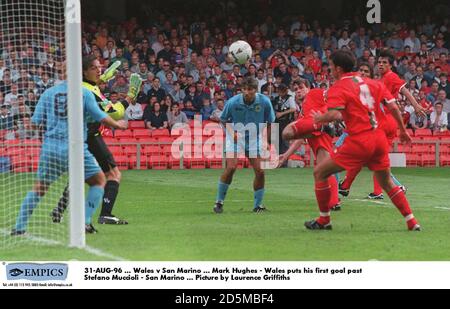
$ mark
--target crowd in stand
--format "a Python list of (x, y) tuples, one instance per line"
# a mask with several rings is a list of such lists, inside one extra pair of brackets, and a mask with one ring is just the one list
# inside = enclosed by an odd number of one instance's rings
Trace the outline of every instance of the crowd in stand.
[[(139, 74), (144, 81), (136, 103), (129, 106), (126, 111), (129, 120), (144, 120), (148, 129), (170, 128), (177, 123), (185, 123), (199, 114), (204, 120), (218, 121), (226, 100), (241, 91), (240, 86), (245, 76), (254, 76), (258, 81), (260, 91), (275, 101), (285, 84), (296, 105), (296, 112), (301, 111), (301, 102), (295, 98), (299, 80), (306, 79), (315, 87), (327, 88), (330, 84), (329, 56), (335, 49), (347, 49), (352, 51), (358, 59), (358, 64), (366, 64), (373, 70), (375, 78), (379, 77), (377, 66), (377, 57), (381, 49), (387, 48), (396, 54), (395, 70), (404, 78), (408, 88), (428, 111), (427, 118), (416, 115), (413, 108), (400, 97), (400, 103), (405, 122), (412, 129), (428, 128), (441, 131), (450, 128), (450, 105), (449, 20), (434, 20), (429, 16), (413, 26), (402, 22), (385, 22), (380, 26), (365, 26), (349, 22), (339, 26), (309, 20), (303, 16), (294, 16), (289, 24), (279, 24), (269, 16), (258, 24), (243, 26), (232, 18), (220, 25), (212, 15), (202, 21), (189, 21), (180, 16), (146, 22), (146, 26), (140, 25), (135, 17), (119, 25), (106, 22), (88, 21), (83, 22), (82, 51), (84, 55), (94, 54), (105, 69), (115, 61), (121, 61), (119, 73), (114, 80), (100, 86), (103, 93), (114, 103), (124, 98), (128, 91), (128, 79), (133, 72)], [(47, 31), (30, 37), (24, 28), (19, 28), (13, 39), (1, 39), (0, 47), (0, 139), (23, 139), (36, 137), (30, 125), (30, 119), (40, 95), (48, 88), (64, 80), (64, 45), (61, 34), (49, 27)], [(253, 49), (253, 57), (246, 65), (236, 65), (227, 54), (229, 45), (236, 40), (244, 40), (250, 43)], [(40, 46), (36, 45), (36, 41), (45, 43)]]

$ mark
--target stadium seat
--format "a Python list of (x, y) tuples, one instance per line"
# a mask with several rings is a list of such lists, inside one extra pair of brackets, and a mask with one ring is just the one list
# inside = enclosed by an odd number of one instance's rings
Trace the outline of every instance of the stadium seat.
[(113, 137), (103, 137), (103, 139), (107, 145), (116, 144), (120, 143), (119, 142), (119, 140)]
[(151, 135), (151, 131), (147, 129), (135, 129), (134, 131), (133, 129), (133, 134), (134, 138), (138, 139), (145, 138), (149, 138), (153, 135)]
[(119, 155), (123, 155), (124, 153), (122, 146), (108, 146), (109, 149), (113, 155), (115, 157)]
[(145, 127), (145, 122), (143, 121), (133, 120), (135, 121), (129, 121), (128, 124), (129, 128), (134, 130), (135, 129), (144, 129)]
[(141, 154), (145, 156), (153, 156), (162, 155), (163, 153), (163, 151), (160, 146), (156, 145), (146, 145), (142, 146)]
[(423, 154), (421, 158), (422, 158), (421, 166), (424, 167), (435, 167), (436, 165), (436, 158), (435, 154)]
[(421, 154), (413, 153), (409, 153), (411, 154), (406, 154), (406, 161), (407, 167), (417, 167), (421, 166), (422, 163)]
[(115, 160), (120, 171), (121, 170), (128, 170), (129, 168), (129, 160), (128, 156), (124, 155), (120, 155), (115, 157)]
[(223, 160), (218, 158), (205, 158), (206, 167), (212, 169), (222, 169), (223, 167)]
[[(168, 167), (171, 169), (177, 170), (180, 169), (181, 165), (181, 160), (178, 158), (174, 158), (173, 156), (169, 156), (168, 159)], [(186, 162), (184, 160), (183, 164), (183, 167), (186, 167)]]
[(194, 169), (205, 169), (206, 167), (206, 163), (204, 158), (186, 158), (185, 160), (187, 168)]
[(128, 156), (132, 155), (136, 155), (137, 153), (137, 146), (127, 145), (129, 146), (124, 146), (123, 149), (124, 154)]
[(39, 139), (32, 139), (30, 140), (26, 140), (22, 141), (21, 145), (25, 147), (40, 147), (42, 143), (41, 142)]
[(139, 143), (144, 144), (148, 144), (152, 143), (153, 144), (158, 143), (158, 138), (152, 137), (141, 137), (138, 139)]
[[(132, 155), (130, 156), (129, 157), (129, 165), (130, 169), (137, 169), (137, 157), (136, 155)], [(146, 155), (141, 155), (140, 158), (140, 169), (147, 169), (148, 159)]]
[(432, 136), (432, 133), (430, 129), (418, 129), (417, 131), (416, 129), (414, 136), (419, 137), (425, 137)]
[(403, 144), (398, 144), (397, 147), (397, 152), (402, 153), (412, 153), (413, 151), (413, 149), (411, 145)]
[(133, 136), (133, 132), (130, 130), (115, 130), (114, 135), (115, 138), (120, 138), (118, 139), (127, 138), (132, 138)]
[(120, 144), (123, 144), (121, 145), (126, 146), (132, 144), (136, 144), (139, 142), (134, 138), (121, 138), (120, 140)]
[(158, 170), (164, 170), (168, 168), (169, 162), (167, 157), (165, 156), (159, 155), (161, 156), (153, 156), (149, 157), (149, 161), (148, 166), (153, 169)]
[(165, 129), (159, 129), (151, 131), (151, 136), (154, 137), (170, 137), (170, 133), (169, 130)]
[(449, 167), (450, 165), (450, 154), (445, 154), (440, 156), (440, 165), (443, 167)]

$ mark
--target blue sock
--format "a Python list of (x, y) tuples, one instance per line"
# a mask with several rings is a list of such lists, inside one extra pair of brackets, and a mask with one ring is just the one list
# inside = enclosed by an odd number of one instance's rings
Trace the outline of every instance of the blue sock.
[(254, 208), (256, 208), (260, 206), (262, 206), (263, 197), (264, 197), (265, 190), (264, 188), (254, 192)]
[(216, 198), (216, 202), (220, 202), (223, 203), (225, 199), (228, 189), (230, 185), (222, 182), (223, 181), (219, 181), (218, 188), (217, 196)]
[(339, 184), (340, 180), (340, 174), (339, 173), (335, 173), (334, 175), (336, 179), (338, 184)]
[(86, 201), (85, 214), (85, 223), (90, 225), (92, 221), (92, 217), (95, 212), (100, 205), (104, 194), (104, 188), (102, 187), (97, 186), (93, 186), (89, 189)]
[(391, 173), (391, 178), (397, 187), (398, 186), (402, 186), (402, 185), (398, 179), (392, 174)]
[(40, 196), (35, 192), (30, 190), (22, 203), (18, 217), (17, 217), (15, 229), (18, 231), (23, 231), (25, 230), (28, 223), (29, 218), (33, 211), (36, 207), (40, 200)]

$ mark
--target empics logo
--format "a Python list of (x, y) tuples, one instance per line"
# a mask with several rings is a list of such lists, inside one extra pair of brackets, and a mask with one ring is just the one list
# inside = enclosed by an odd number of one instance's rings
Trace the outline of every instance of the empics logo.
[(19, 280), (42, 281), (52, 281), (56, 280), (61, 281), (66, 280), (68, 272), (68, 265), (64, 264), (42, 264), (20, 263), (12, 264), (6, 265), (7, 280)]
[(23, 272), (23, 271), (17, 268), (15, 268), (10, 270), (9, 271), (9, 275), (13, 277), (16, 277), (24, 273)]

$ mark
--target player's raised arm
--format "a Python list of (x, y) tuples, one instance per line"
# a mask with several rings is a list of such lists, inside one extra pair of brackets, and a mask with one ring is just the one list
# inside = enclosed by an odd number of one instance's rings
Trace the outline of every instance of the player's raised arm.
[(421, 115), (426, 117), (427, 115), (425, 109), (419, 104), (415, 98), (411, 93), (406, 87), (403, 87), (400, 92), (402, 94), (403, 94), (412, 105), (414, 108), (415, 112)]
[(116, 129), (126, 130), (128, 127), (127, 122), (123, 120), (116, 121), (109, 116), (101, 110), (96, 101), (94, 95), (90, 91), (83, 89), (84, 101), (83, 99), (84, 105), (86, 110), (93, 119), (98, 122), (102, 122), (103, 124)]

